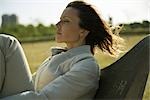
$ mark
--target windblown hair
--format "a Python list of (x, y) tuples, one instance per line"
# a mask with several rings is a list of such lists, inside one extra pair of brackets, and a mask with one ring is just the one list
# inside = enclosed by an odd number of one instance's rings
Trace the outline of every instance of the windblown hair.
[(112, 31), (108, 24), (104, 21), (92, 6), (92, 5), (89, 4), (85, 2), (81, 1), (74, 1), (70, 3), (69, 3), (66, 8), (71, 7), (77, 9), (79, 13), (78, 17), (80, 18), (79, 26), (84, 29), (88, 30), (89, 32), (89, 33), (86, 38), (86, 44), (91, 46), (91, 51), (94, 55), (94, 49), (96, 46), (102, 50), (104, 52), (108, 52), (110, 55), (115, 56), (119, 53), (120, 49), (120, 44), (123, 39), (120, 37), (112, 33)]

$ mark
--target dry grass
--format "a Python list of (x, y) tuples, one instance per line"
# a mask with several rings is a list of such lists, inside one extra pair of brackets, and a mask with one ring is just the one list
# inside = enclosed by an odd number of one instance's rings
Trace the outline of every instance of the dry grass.
[(60, 45), (62, 46), (63, 44), (57, 44), (56, 42), (52, 41), (48, 41), (44, 42), (40, 42), (32, 43), (28, 43), (22, 44), (24, 50), (29, 64), (30, 66), (31, 71), (32, 73), (35, 72), (40, 65), (45, 59), (51, 55), (51, 53), (50, 49), (51, 47), (60, 46)]
[[(48, 42), (44, 42), (28, 43), (22, 44), (23, 47), (29, 63), (32, 73), (35, 72), (40, 65), (44, 60), (45, 59), (49, 56), (51, 55), (50, 48), (54, 46), (61, 46), (63, 45), (64, 47), (64, 44), (57, 44), (56, 42), (52, 41), (46, 41)], [(98, 51), (95, 56), (95, 57), (102, 68), (103, 68), (109, 65), (118, 59), (115, 59), (109, 56), (104, 54), (100, 51)], [(143, 35), (138, 36), (140, 35), (135, 35), (133, 36), (126, 36), (122, 37), (125, 39), (127, 45), (126, 46), (128, 50), (130, 49), (139, 41), (145, 36)], [(143, 99), (144, 100), (148, 100), (149, 97), (150, 99), (149, 93), (150, 95), (150, 84), (149, 80), (150, 82), (150, 78), (149, 76), (148, 84), (147, 84)]]

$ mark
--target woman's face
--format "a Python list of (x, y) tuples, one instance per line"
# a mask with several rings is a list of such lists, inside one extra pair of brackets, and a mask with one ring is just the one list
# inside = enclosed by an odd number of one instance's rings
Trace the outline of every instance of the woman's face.
[(79, 24), (80, 20), (78, 16), (78, 12), (75, 8), (69, 7), (65, 9), (62, 14), (60, 18), (60, 21), (56, 24), (57, 28), (56, 41), (60, 43), (65, 42), (63, 43), (71, 44), (78, 43), (79, 41), (81, 42), (82, 41), (83, 43), (84, 39), (85, 38), (82, 38), (84, 31), (84, 29), (80, 28)]

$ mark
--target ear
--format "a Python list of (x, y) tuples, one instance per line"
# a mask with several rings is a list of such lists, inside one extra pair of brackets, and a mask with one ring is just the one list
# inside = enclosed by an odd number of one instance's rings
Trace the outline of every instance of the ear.
[(89, 33), (89, 31), (85, 29), (82, 29), (80, 35), (80, 37), (84, 37), (85, 38)]

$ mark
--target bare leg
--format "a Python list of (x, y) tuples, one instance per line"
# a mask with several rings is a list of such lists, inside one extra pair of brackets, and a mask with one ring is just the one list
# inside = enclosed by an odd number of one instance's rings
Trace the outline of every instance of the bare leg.
[(15, 94), (28, 90), (33, 90), (32, 78), (30, 70), (25, 56), (22, 48), (19, 42), (14, 37), (2, 34), (0, 34), (0, 97), (3, 97)]

